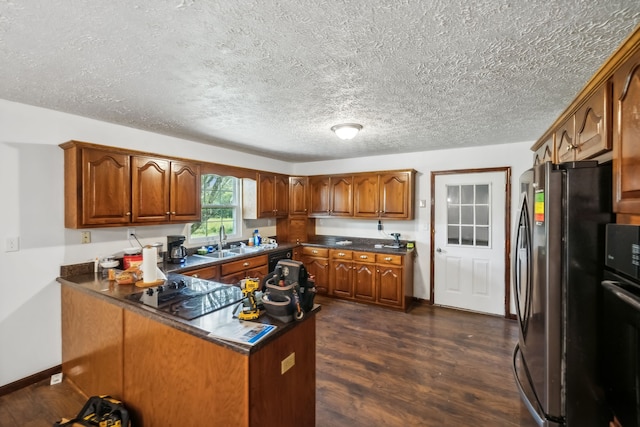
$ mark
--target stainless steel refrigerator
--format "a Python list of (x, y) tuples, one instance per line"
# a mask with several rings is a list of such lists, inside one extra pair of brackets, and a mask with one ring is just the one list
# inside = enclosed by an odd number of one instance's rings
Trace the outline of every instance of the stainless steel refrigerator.
[(514, 293), (520, 330), (519, 339), (513, 353), (513, 371), (522, 399), (538, 425), (575, 427), (606, 426), (607, 417), (598, 372), (598, 351), (601, 291), (600, 282), (603, 275), (605, 223), (612, 222), (611, 195), (611, 164), (599, 165), (594, 160), (556, 165), (546, 162), (527, 171), (520, 178), (520, 209), (513, 250)]

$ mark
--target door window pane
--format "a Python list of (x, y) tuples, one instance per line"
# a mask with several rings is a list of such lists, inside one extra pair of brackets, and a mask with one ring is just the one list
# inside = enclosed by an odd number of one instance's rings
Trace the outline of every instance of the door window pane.
[(464, 185), (447, 185), (447, 242), (451, 245), (490, 247), (491, 225), (491, 188), (489, 184), (466, 184)]

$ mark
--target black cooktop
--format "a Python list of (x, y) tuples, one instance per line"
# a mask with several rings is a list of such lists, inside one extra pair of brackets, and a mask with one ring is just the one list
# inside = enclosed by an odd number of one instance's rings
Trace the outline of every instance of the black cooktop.
[(153, 307), (159, 310), (187, 320), (191, 320), (217, 310), (242, 301), (243, 297), (241, 289), (236, 286), (222, 284), (192, 277), (170, 274), (163, 284), (147, 288), (139, 292), (131, 294), (127, 297), (129, 300)]

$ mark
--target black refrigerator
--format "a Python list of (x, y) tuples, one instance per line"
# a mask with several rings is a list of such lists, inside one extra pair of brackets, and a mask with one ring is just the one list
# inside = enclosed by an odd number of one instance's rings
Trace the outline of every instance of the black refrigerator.
[(544, 163), (525, 172), (520, 179), (520, 203), (519, 220), (514, 235), (513, 254), (514, 294), (519, 326), (519, 340), (513, 352), (513, 371), (522, 400), (539, 426), (587, 427), (608, 425), (602, 390), (598, 373), (598, 358), (601, 288), (604, 258), (605, 223), (612, 222), (611, 195), (612, 189), (610, 164), (599, 165), (595, 160), (558, 164)]

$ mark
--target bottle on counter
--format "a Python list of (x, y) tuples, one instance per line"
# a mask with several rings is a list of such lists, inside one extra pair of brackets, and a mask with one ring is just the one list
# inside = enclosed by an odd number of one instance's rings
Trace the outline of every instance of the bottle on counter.
[(253, 232), (254, 244), (255, 246), (259, 246), (261, 243), (261, 237), (258, 229), (255, 229), (254, 234)]

